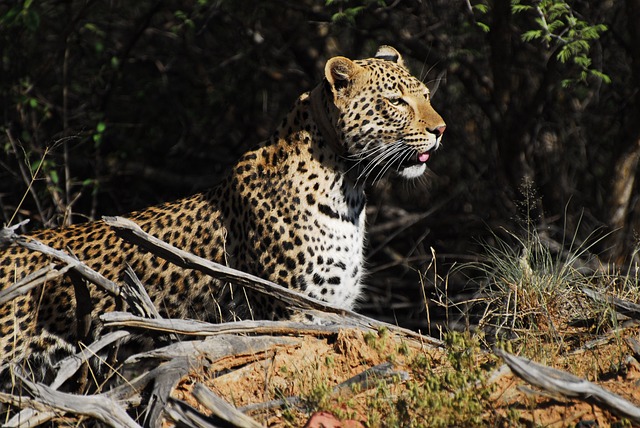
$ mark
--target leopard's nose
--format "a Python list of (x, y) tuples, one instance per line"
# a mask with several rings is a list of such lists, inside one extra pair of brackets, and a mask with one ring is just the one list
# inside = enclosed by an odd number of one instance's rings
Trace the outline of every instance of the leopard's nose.
[(436, 135), (436, 137), (440, 137), (445, 131), (446, 129), (446, 125), (441, 125), (432, 129), (428, 129), (428, 133), (429, 132)]

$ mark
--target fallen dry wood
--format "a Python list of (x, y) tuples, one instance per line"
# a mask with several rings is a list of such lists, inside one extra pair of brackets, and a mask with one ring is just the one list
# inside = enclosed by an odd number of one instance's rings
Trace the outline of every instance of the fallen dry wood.
[(54, 389), (58, 389), (63, 383), (74, 375), (79, 368), (102, 349), (123, 338), (130, 335), (130, 333), (124, 330), (119, 330), (104, 335), (91, 344), (85, 347), (79, 352), (64, 359), (56, 365), (58, 369), (55, 380), (48, 386)]
[[(47, 387), (53, 390), (57, 390), (62, 384), (73, 376), (83, 364), (106, 346), (129, 335), (127, 331), (121, 330), (105, 335), (76, 354), (68, 357), (57, 363), (57, 370), (55, 380)], [(24, 408), (20, 412), (14, 415), (5, 425), (9, 427), (34, 426), (55, 417), (55, 412), (52, 412), (50, 407), (42, 403), (38, 403), (38, 399), (30, 399), (30, 402), (23, 402), (16, 406)], [(0, 401), (15, 405), (15, 396), (7, 395), (1, 395)]]
[(137, 224), (128, 219), (120, 217), (103, 217), (106, 223), (117, 230), (121, 237), (183, 268), (195, 269), (222, 281), (234, 283), (273, 297), (284, 302), (291, 308), (310, 311), (314, 310), (323, 313), (337, 314), (347, 319), (359, 321), (359, 325), (367, 325), (372, 328), (386, 328), (429, 344), (433, 346), (442, 346), (442, 342), (434, 338), (423, 336), (413, 331), (375, 320), (357, 313), (353, 311), (332, 306), (323, 301), (309, 297), (303, 294), (258, 277), (205, 259), (177, 248), (144, 232)]
[(640, 305), (634, 303), (629, 301), (618, 298), (614, 296), (610, 296), (596, 291), (587, 287), (583, 287), (582, 290), (588, 297), (598, 302), (605, 302), (613, 306), (617, 312), (634, 319), (640, 319)]
[(51, 411), (51, 407), (35, 399), (29, 397), (6, 393), (0, 391), (0, 402), (20, 408), (24, 409), (7, 421), (3, 421), (2, 427), (7, 428), (14, 428), (33, 427), (49, 421), (56, 416), (55, 412)]
[(169, 400), (169, 395), (180, 379), (196, 367), (205, 367), (229, 356), (254, 355), (269, 351), (275, 346), (295, 346), (299, 344), (299, 340), (292, 338), (283, 338), (267, 336), (247, 337), (231, 335), (222, 335), (198, 340), (174, 343), (164, 347), (134, 355), (125, 361), (122, 371), (135, 371), (141, 366), (147, 368), (147, 372), (104, 394), (115, 401), (122, 402), (126, 400), (135, 402), (140, 400), (142, 391), (153, 385), (151, 396), (146, 411), (145, 426), (161, 426), (163, 413)]
[(171, 398), (167, 406), (166, 411), (168, 418), (174, 422), (180, 427), (212, 428), (220, 428), (219, 424), (211, 418), (203, 414), (186, 403), (182, 401)]
[(143, 360), (155, 359), (159, 361), (167, 361), (179, 357), (191, 357), (195, 359), (205, 355), (209, 361), (214, 361), (231, 356), (248, 355), (258, 354), (266, 351), (275, 346), (280, 346), (285, 345), (290, 346), (299, 344), (299, 340), (295, 338), (264, 336), (249, 336), (221, 335), (206, 338), (202, 340), (183, 341), (174, 343), (152, 350), (136, 354), (130, 357), (125, 361), (125, 365), (136, 363)]
[[(21, 408), (30, 407), (34, 409), (18, 414), (18, 426), (28, 426), (54, 417), (61, 411), (90, 416), (110, 425), (129, 426), (129, 421), (122, 418), (127, 409), (135, 408), (144, 415), (144, 425), (149, 426), (160, 426), (171, 392), (176, 386), (179, 380), (198, 365), (206, 365), (221, 358), (246, 355), (250, 356), (269, 351), (280, 345), (299, 346), (294, 338), (263, 336), (240, 337), (228, 334), (283, 334), (298, 335), (302, 333), (324, 336), (335, 333), (344, 328), (360, 327), (369, 331), (383, 327), (431, 346), (441, 346), (440, 341), (342, 309), (333, 307), (322, 302), (256, 277), (213, 263), (177, 249), (161, 241), (153, 241), (153, 245), (144, 243), (148, 236), (132, 222), (126, 226), (140, 232), (137, 243), (150, 251), (159, 251), (181, 267), (197, 269), (216, 278), (252, 288), (284, 301), (290, 306), (328, 322), (323, 325), (304, 324), (284, 321), (280, 322), (247, 321), (216, 325), (189, 320), (149, 319), (121, 313), (104, 313), (105, 326), (112, 328), (123, 327), (160, 331), (184, 335), (216, 336), (201, 340), (177, 341), (175, 335), (161, 340), (176, 342), (167, 346), (135, 354), (113, 373), (113, 377), (128, 375), (129, 380), (104, 393), (73, 400), (74, 395), (60, 393), (53, 388), (62, 384), (86, 361), (86, 357), (113, 341), (129, 335), (129, 331), (117, 331), (103, 336), (87, 348), (84, 355), (67, 358), (60, 367), (53, 385), (25, 384), (34, 395), (28, 399), (17, 395), (0, 397), (0, 401), (13, 403)], [(74, 269), (90, 281), (104, 287), (103, 277), (64, 252), (50, 248), (39, 242), (10, 233), (10, 238), (29, 249), (47, 254), (67, 264), (63, 269)], [(130, 281), (132, 293), (127, 293), (128, 307), (138, 309), (145, 316), (158, 317), (157, 312), (150, 308), (144, 287), (133, 276)], [(122, 288), (109, 281), (105, 289), (115, 295), (122, 295)], [(97, 406), (95, 399), (103, 400), (103, 407)], [(38, 277), (47, 274), (48, 270), (38, 273)], [(150, 392), (150, 398), (141, 392)]]
[(255, 321), (247, 320), (215, 324), (202, 321), (186, 319), (151, 319), (139, 317), (126, 312), (110, 312), (99, 316), (106, 327), (116, 327), (139, 328), (156, 331), (194, 336), (208, 336), (224, 334), (279, 334), (283, 335), (312, 334), (323, 336), (337, 333), (340, 329), (354, 327), (346, 324), (336, 324), (320, 325), (289, 321)]
[(9, 287), (0, 291), (0, 305), (10, 301), (19, 296), (25, 294), (34, 288), (41, 285), (46, 282), (54, 279), (65, 274), (72, 266), (68, 265), (59, 270), (55, 268), (55, 265), (51, 264), (31, 273)]
[(594, 403), (630, 420), (635, 423), (640, 423), (640, 408), (623, 398), (593, 383), (566, 372), (539, 364), (527, 359), (510, 354), (500, 349), (494, 349), (495, 354), (500, 356), (514, 373), (521, 378), (531, 384), (546, 391)]
[(173, 246), (143, 231), (134, 221), (121, 217), (103, 217), (104, 221), (110, 226), (117, 230), (119, 235), (123, 238), (182, 268), (195, 269), (221, 281), (234, 283), (271, 296), (284, 302), (295, 308), (310, 309), (341, 313), (348, 313), (352, 311), (335, 308), (320, 300), (311, 298), (261, 278), (205, 259)]
[(0, 232), (0, 243), (12, 242), (24, 248), (45, 254), (67, 265), (67, 269), (72, 269), (78, 273), (87, 280), (103, 288), (114, 296), (120, 295), (120, 287), (80, 261), (63, 251), (52, 248), (35, 239), (26, 237), (16, 234), (14, 228), (3, 228)]
[(30, 394), (36, 402), (49, 408), (58, 411), (71, 412), (78, 415), (85, 415), (94, 418), (114, 427), (118, 427), (139, 428), (140, 426), (128, 415), (124, 409), (113, 400), (103, 394), (87, 396), (80, 396), (73, 394), (63, 393), (41, 384), (34, 383), (25, 378), (20, 378), (21, 383), (28, 388)]
[(121, 293), (123, 298), (128, 305), (131, 312), (137, 315), (143, 316), (147, 318), (160, 319), (162, 318), (159, 312), (153, 303), (144, 286), (138, 278), (132, 268), (127, 264), (124, 274), (124, 284), (121, 289)]
[(192, 393), (195, 398), (206, 408), (212, 412), (212, 414), (220, 418), (238, 428), (259, 428), (263, 426), (219, 397), (202, 384), (198, 383), (194, 385)]

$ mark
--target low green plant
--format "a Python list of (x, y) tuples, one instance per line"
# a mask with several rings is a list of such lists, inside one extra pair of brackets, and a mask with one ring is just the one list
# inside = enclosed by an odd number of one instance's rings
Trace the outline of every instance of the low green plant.
[(493, 340), (509, 339), (518, 342), (519, 346), (530, 350), (552, 341), (558, 351), (565, 348), (563, 331), (572, 321), (585, 318), (586, 314), (594, 312), (594, 305), (585, 295), (582, 290), (593, 283), (593, 276), (586, 267), (590, 263), (595, 265), (595, 259), (589, 250), (602, 238), (594, 239), (593, 234), (580, 244), (575, 234), (565, 235), (561, 242), (556, 242), (547, 236), (542, 236), (531, 220), (527, 218), (523, 232), (519, 235), (509, 232), (507, 240), (494, 235), (494, 243), (484, 245), (485, 254), (484, 261), (464, 266), (476, 272), (481, 284), (481, 298), (476, 301), (475, 311), (482, 313), (478, 325)]
[(490, 396), (494, 388), (487, 380), (488, 367), (477, 364), (479, 360), (485, 358), (480, 349), (480, 338), (469, 333), (445, 333), (445, 343), (447, 348), (446, 363), (434, 362), (427, 354), (417, 353), (411, 357), (410, 364), (412, 378), (401, 387), (393, 383), (380, 382), (375, 391), (367, 400), (367, 408), (374, 410), (368, 414), (368, 426), (379, 426), (382, 420), (385, 426), (419, 427), (485, 426), (487, 415), (491, 405)]

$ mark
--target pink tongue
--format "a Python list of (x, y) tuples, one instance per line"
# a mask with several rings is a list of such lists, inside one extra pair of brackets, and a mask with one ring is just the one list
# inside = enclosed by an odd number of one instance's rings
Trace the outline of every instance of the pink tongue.
[(426, 152), (418, 155), (418, 161), (423, 163), (428, 161), (427, 160), (429, 159), (430, 155), (428, 152)]

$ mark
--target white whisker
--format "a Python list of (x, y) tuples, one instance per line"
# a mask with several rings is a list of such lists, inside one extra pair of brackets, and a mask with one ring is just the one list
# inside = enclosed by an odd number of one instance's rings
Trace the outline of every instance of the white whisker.
[(354, 162), (347, 172), (357, 169), (356, 184), (363, 184), (369, 182), (374, 185), (382, 179), (392, 167), (399, 169), (402, 164), (413, 155), (415, 154), (415, 150), (407, 145), (403, 139), (399, 139), (392, 143), (382, 144), (375, 140), (368, 143), (357, 153), (346, 156), (345, 159)]
[(400, 153), (406, 149), (401, 142), (397, 142), (388, 146), (388, 150), (387, 150), (380, 154), (374, 159), (370, 163), (367, 167), (367, 172), (365, 177), (365, 181), (367, 180), (376, 167), (382, 165), (381, 169), (376, 176), (373, 181), (373, 183), (386, 172), (393, 163), (393, 159)]

